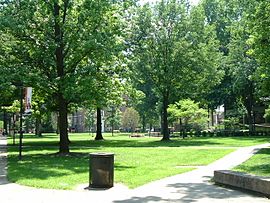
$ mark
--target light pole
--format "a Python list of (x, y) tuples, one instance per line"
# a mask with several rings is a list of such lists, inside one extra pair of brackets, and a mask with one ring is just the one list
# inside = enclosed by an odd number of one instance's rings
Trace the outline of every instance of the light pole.
[(112, 130), (111, 128), (112, 136), (114, 136), (114, 119), (115, 113), (114, 115), (115, 111), (115, 109), (112, 105), (111, 110), (111, 126)]
[(15, 125), (16, 119), (16, 115), (17, 114), (13, 113), (13, 128), (12, 126), (13, 130), (13, 137), (12, 135), (13, 141), (13, 147), (15, 144)]
[(19, 144), (19, 160), (22, 160), (22, 147), (23, 131), (23, 126), (22, 128), (23, 122), (23, 101), (24, 91), (23, 84), (21, 84), (20, 88), (19, 86), (20, 90), (20, 129)]

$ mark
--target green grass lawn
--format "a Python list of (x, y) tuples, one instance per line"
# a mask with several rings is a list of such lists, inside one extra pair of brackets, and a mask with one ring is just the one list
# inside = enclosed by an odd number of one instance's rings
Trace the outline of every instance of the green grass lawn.
[[(18, 162), (18, 147), (11, 144), (13, 140), (9, 139), (8, 172), (8, 177), (10, 181), (25, 185), (43, 188), (66, 189), (72, 189), (81, 184), (87, 184), (89, 177), (89, 153), (96, 152), (113, 152), (115, 155), (115, 182), (124, 184), (131, 188), (134, 188), (147, 183), (151, 181), (192, 170), (196, 165), (206, 165), (220, 158), (234, 150), (225, 147), (237, 147), (254, 145), (269, 142), (268, 138), (203, 138), (175, 139), (171, 142), (160, 142), (160, 138), (130, 138), (125, 134), (121, 134), (113, 137), (105, 133), (105, 141), (94, 141), (92, 136), (87, 134), (70, 134), (71, 143), (70, 148), (73, 153), (71, 156), (60, 157), (56, 155), (58, 148), (58, 137), (53, 134), (47, 134), (41, 138), (37, 138), (32, 135), (25, 135), (23, 141), (24, 145), (23, 152), (23, 160)], [(178, 166), (191, 166), (186, 168), (176, 167)]]
[[(117, 134), (112, 137), (110, 133), (105, 133), (104, 136), (105, 140), (100, 142), (96, 142), (91, 134), (84, 133), (74, 134), (69, 135), (71, 142), (71, 147), (115, 147), (187, 147), (191, 146), (208, 147), (239, 147), (256, 145), (265, 143), (270, 141), (270, 137), (212, 137), (206, 137), (184, 138), (186, 139), (178, 138), (172, 138), (173, 142), (160, 142), (161, 137), (142, 137), (138, 138), (134, 137), (130, 139), (129, 134)], [(42, 138), (37, 138), (33, 135), (29, 134), (25, 135), (23, 141), (25, 146), (58, 146), (59, 138), (54, 134), (45, 134)], [(10, 138), (9, 142), (11, 145), (12, 141)], [(16, 142), (18, 143), (18, 137)]]
[(270, 148), (264, 148), (266, 149), (262, 149), (248, 160), (242, 164), (233, 169), (234, 170), (251, 174), (261, 176), (266, 176), (270, 177)]

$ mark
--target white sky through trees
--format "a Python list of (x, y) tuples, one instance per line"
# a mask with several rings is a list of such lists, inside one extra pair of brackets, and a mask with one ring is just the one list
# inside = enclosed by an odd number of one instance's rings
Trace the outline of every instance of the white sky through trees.
[[(155, 2), (159, 0), (140, 0), (141, 4), (143, 4), (147, 2)], [(198, 4), (200, 0), (190, 0), (191, 4), (193, 5), (197, 5)]]

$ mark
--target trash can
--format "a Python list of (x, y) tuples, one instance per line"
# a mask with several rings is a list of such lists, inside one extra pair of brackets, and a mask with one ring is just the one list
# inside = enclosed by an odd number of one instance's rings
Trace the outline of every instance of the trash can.
[(89, 169), (89, 187), (96, 188), (109, 188), (113, 187), (114, 175), (114, 154), (112, 153), (90, 153)]

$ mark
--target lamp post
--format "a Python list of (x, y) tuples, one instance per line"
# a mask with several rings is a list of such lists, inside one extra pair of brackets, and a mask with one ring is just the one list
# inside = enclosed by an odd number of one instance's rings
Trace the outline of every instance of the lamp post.
[(115, 109), (112, 105), (111, 110), (111, 126), (112, 130), (111, 128), (112, 136), (114, 136), (114, 119), (115, 113), (114, 115), (115, 111)]
[(24, 111), (23, 107), (23, 103), (24, 89), (22, 84), (20, 87), (20, 129), (19, 144), (19, 160), (22, 160), (22, 147), (23, 131), (23, 111)]

